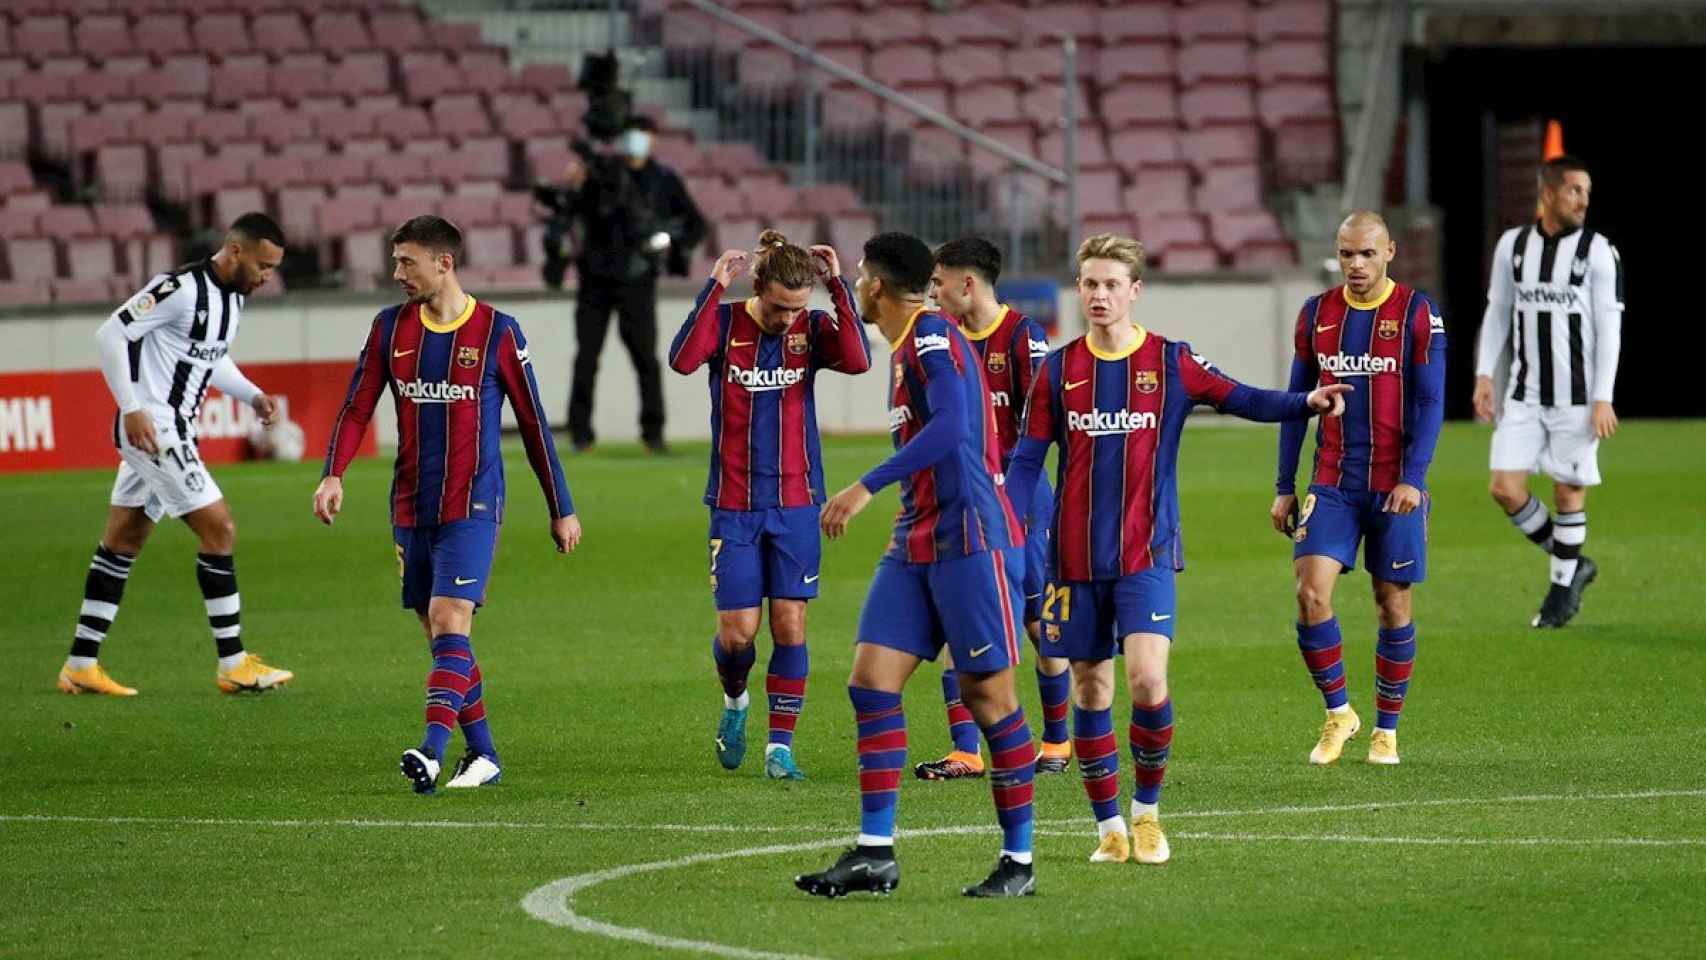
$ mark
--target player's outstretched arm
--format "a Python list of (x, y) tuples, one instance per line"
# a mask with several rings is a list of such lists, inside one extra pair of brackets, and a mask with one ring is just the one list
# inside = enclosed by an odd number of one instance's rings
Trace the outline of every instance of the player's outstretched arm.
[(276, 403), (273, 398), (247, 378), (238, 367), (230, 355), (226, 353), (213, 367), (210, 378), (211, 385), (223, 393), (252, 408), (263, 425), (272, 425), (276, 413)]
[[(1624, 309), (1624, 273), (1619, 253), (1608, 239), (1590, 251), (1590, 264), (1595, 340), (1592, 393), (1592, 418), (1596, 436), (1602, 440), (1616, 433), (1618, 422), (1613, 405), (1613, 398), (1617, 368), (1620, 358), (1622, 321)], [(1596, 255), (1595, 250), (1605, 251)]]
[(516, 324), (508, 320), (499, 336), (497, 369), (500, 384), (514, 412), (529, 462), (542, 488), (551, 520), (551, 536), (559, 551), (566, 552), (580, 541), (580, 525), (575, 513), (566, 479), (539, 395), (524, 337)]
[(816, 366), (851, 375), (862, 374), (871, 368), (871, 353), (869, 336), (853, 302), (852, 294), (841, 274), (838, 256), (831, 246), (817, 244), (809, 249), (834, 306), (834, 313), (828, 331), (821, 324), (815, 342), (817, 353)]
[(680, 374), (690, 374), (722, 351), (724, 338), (724, 313), (720, 301), (723, 292), (731, 286), (735, 277), (750, 257), (746, 251), (732, 249), (723, 252), (713, 267), (712, 274), (698, 296), (691, 311), (672, 341), (668, 356), (669, 367)]
[(1337, 417), (1345, 410), (1342, 394), (1353, 389), (1349, 384), (1334, 384), (1317, 388), (1307, 393), (1261, 389), (1242, 384), (1226, 375), (1191, 351), (1186, 344), (1179, 344), (1178, 366), (1180, 377), (1187, 396), (1194, 402), (1211, 405), (1221, 412), (1258, 422), (1274, 422), (1308, 418), (1316, 413)]

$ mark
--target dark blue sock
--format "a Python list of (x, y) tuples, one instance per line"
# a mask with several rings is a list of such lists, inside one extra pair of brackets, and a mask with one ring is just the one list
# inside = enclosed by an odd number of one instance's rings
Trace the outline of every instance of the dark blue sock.
[(978, 727), (970, 712), (962, 703), (958, 673), (949, 668), (943, 672), (941, 683), (949, 724), (949, 730), (955, 751), (971, 754), (980, 754)]
[(739, 652), (726, 652), (714, 635), (712, 641), (713, 657), (725, 695), (731, 698), (737, 698), (747, 690), (748, 676), (756, 658), (756, 645), (749, 645)]

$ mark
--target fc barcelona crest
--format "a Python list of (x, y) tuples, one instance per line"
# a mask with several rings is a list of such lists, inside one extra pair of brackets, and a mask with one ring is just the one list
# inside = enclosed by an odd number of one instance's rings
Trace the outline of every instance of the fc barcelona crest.
[(1155, 370), (1137, 370), (1134, 375), (1134, 385), (1138, 392), (1148, 394), (1155, 392), (1159, 386), (1159, 372)]
[(456, 361), (459, 366), (466, 368), (472, 368), (478, 365), (480, 356), (479, 347), (466, 345), (458, 347)]
[(990, 352), (987, 357), (987, 367), (990, 372), (995, 373), (1000, 373), (1006, 370), (1007, 364), (1007, 354), (1004, 352)]
[(1400, 321), (1395, 317), (1380, 318), (1377, 323), (1377, 334), (1381, 339), (1390, 340), (1395, 339), (1399, 336)]
[(805, 332), (788, 333), (786, 340), (786, 348), (789, 353), (795, 355), (805, 355), (808, 350), (808, 338)]

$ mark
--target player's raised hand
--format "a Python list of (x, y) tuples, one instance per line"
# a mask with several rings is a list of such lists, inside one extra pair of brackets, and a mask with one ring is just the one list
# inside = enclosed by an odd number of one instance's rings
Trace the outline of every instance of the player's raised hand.
[(1494, 386), (1491, 377), (1478, 376), (1475, 383), (1472, 402), (1475, 419), (1479, 422), (1487, 423), (1492, 421), (1494, 409)]
[(315, 516), (328, 526), (332, 525), (336, 516), (341, 510), (343, 499), (343, 491), (341, 478), (334, 476), (327, 476), (322, 479), (315, 492), (313, 500), (313, 508)]
[(572, 514), (553, 520), (551, 526), (551, 534), (559, 553), (569, 553), (575, 550), (582, 538), (582, 528), (579, 520), (575, 515)]
[(872, 494), (861, 482), (856, 482), (838, 493), (824, 506), (820, 520), (821, 530), (831, 539), (837, 539), (845, 533), (850, 520), (865, 508), (871, 502)]
[(1345, 408), (1345, 401), (1342, 395), (1354, 389), (1351, 384), (1337, 383), (1316, 388), (1308, 394), (1308, 404), (1311, 409), (1325, 416), (1335, 417), (1341, 415)]
[(1293, 531), (1292, 526), (1298, 498), (1293, 494), (1282, 494), (1276, 496), (1270, 509), (1270, 518), (1276, 531), (1289, 536)]
[(261, 393), (252, 402), (252, 407), (263, 426), (269, 426), (273, 424), (276, 416), (277, 408), (277, 403), (269, 394)]
[(158, 456), (160, 452), (153, 420), (146, 411), (138, 410), (123, 415), (123, 425), (127, 440), (133, 448), (140, 450), (152, 456)]
[(723, 252), (713, 266), (712, 277), (717, 283), (725, 288), (731, 287), (737, 274), (748, 262), (750, 255), (746, 250), (731, 249)]
[(1614, 435), (1617, 430), (1619, 422), (1611, 402), (1595, 401), (1593, 405), (1592, 419), (1596, 437), (1600, 439), (1604, 439)]
[(1406, 483), (1398, 483), (1388, 495), (1382, 510), (1386, 512), (1402, 515), (1406, 515), (1418, 508), (1422, 500), (1423, 494), (1418, 488)]
[(833, 247), (828, 245), (813, 245), (807, 249), (816, 263), (818, 275), (821, 279), (826, 280), (832, 277), (842, 276), (838, 256)]

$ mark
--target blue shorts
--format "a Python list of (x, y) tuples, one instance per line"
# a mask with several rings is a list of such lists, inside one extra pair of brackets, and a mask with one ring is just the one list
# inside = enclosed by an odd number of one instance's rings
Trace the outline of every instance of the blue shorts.
[(1020, 663), (1021, 610), (1015, 602), (1022, 587), (1023, 549), (1009, 548), (949, 559), (931, 564), (910, 564), (885, 556), (878, 565), (862, 610), (857, 640), (894, 649), (928, 660), (935, 660), (944, 644), (948, 645), (956, 671), (977, 674), (997, 672)]
[(1355, 569), (1359, 540), (1366, 538), (1364, 558), (1372, 577), (1395, 583), (1419, 583), (1425, 578), (1430, 496), (1424, 491), (1420, 507), (1406, 515), (1383, 512), (1386, 493), (1344, 491), (1335, 487), (1312, 485), (1302, 504), (1294, 539), (1294, 559), (1306, 556), (1326, 556), (1339, 562), (1346, 573)]
[(472, 601), (478, 606), (483, 605), (499, 533), (498, 523), (481, 520), (461, 520), (442, 525), (393, 528), (402, 589), (402, 606), (425, 616), (432, 596), (442, 596)]
[(1028, 624), (1041, 619), (1041, 611), (1048, 578), (1047, 572), (1053, 511), (1053, 494), (1046, 479), (1039, 479), (1030, 509), (1026, 517), (1026, 562), (1023, 580), (1024, 600), (1024, 622)]
[(1080, 661), (1110, 660), (1122, 650), (1124, 637), (1138, 633), (1151, 633), (1173, 639), (1176, 609), (1175, 571), (1165, 566), (1156, 566), (1120, 578), (1049, 584), (1045, 597), (1040, 655)]
[(712, 509), (709, 535), (710, 577), (716, 608), (721, 611), (759, 607), (764, 598), (808, 600), (817, 597), (821, 543), (819, 527), (820, 506), (811, 506), (744, 511)]

